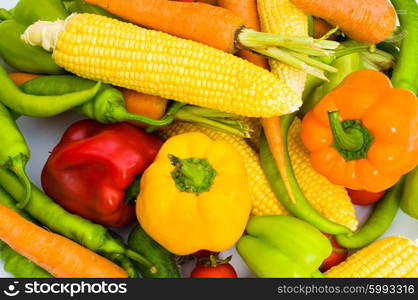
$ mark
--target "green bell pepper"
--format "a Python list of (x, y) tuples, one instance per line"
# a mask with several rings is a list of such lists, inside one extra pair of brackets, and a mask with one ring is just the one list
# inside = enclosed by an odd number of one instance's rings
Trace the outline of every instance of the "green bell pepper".
[(332, 252), (332, 247), (329, 239), (313, 226), (294, 217), (278, 215), (270, 216), (256, 216), (251, 218), (246, 228), (246, 235), (242, 236), (238, 242), (236, 247), (238, 252), (250, 269), (259, 277), (275, 278), (316, 277), (322, 277), (322, 273), (318, 269), (322, 263)]
[(51, 74), (61, 74), (66, 72), (56, 64), (51, 57), (51, 54), (39, 47), (31, 46), (21, 40), (21, 36), (27, 27), (31, 24), (39, 20), (52, 21), (59, 19), (65, 19), (68, 14), (60, 0), (20, 0), (14, 9), (12, 14), (2, 14), (1, 16), (4, 21), (0, 23), (0, 35), (2, 38), (2, 43), (0, 43), (0, 57), (11, 67), (18, 71), (34, 73)]

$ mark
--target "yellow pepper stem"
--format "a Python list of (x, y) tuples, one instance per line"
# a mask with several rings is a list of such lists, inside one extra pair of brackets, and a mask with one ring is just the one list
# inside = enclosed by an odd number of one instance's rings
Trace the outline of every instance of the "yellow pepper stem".
[(207, 159), (197, 158), (193, 158), (181, 159), (173, 155), (169, 154), (168, 157), (175, 168), (171, 173), (173, 179), (178, 189), (181, 191), (198, 194), (209, 190), (212, 185), (217, 172), (211, 165)]

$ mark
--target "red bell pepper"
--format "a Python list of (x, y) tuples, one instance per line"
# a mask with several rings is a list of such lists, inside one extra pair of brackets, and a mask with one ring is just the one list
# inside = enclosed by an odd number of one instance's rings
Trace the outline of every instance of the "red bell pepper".
[(53, 150), (43, 169), (41, 178), (44, 191), (53, 199), (67, 210), (90, 220), (108, 227), (122, 227), (130, 223), (135, 215), (134, 205), (124, 202), (125, 191), (133, 181), (136, 175), (140, 174), (152, 163), (162, 144), (159, 139), (142, 131), (126, 123), (104, 125), (92, 120), (84, 120), (75, 123), (68, 128), (57, 146)]

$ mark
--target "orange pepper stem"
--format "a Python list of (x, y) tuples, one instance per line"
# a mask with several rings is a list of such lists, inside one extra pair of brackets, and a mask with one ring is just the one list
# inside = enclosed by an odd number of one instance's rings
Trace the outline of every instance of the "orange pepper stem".
[(340, 120), (340, 113), (337, 109), (333, 111), (328, 111), (328, 115), (330, 126), (334, 140), (333, 142), (333, 146), (343, 157), (346, 161), (359, 160), (367, 157), (367, 153), (372, 143), (374, 138), (368, 130), (363, 126), (359, 120), (346, 120), (342, 122)]
[(181, 159), (173, 155), (169, 154), (168, 157), (170, 160), (172, 165), (175, 166), (175, 170), (171, 172), (172, 177), (177, 187), (180, 191), (198, 194), (210, 190), (217, 172), (211, 165), (207, 159), (195, 158)]

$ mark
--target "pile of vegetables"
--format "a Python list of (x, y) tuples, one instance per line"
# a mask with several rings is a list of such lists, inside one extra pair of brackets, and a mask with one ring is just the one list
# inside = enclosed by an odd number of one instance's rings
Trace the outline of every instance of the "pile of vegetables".
[[(12, 10), (0, 9), (0, 57), (14, 72), (9, 73), (0, 65), (0, 257), (4, 262), (4, 269), (17, 277), (107, 277), (180, 278), (184, 262), (195, 261), (195, 267), (189, 277), (238, 277), (230, 257), (224, 258), (223, 252), (233, 247), (257, 277), (418, 277), (418, 245), (407, 237), (395, 236), (378, 240), (391, 225), (399, 208), (418, 219), (418, 58), (418, 6), (415, 0), (344, 1), (306, 0), (177, 0), (20, 0)], [(19, 117), (45, 118), (58, 115), (71, 109), (87, 118), (68, 126), (40, 173), (42, 189), (33, 185), (25, 170), (31, 152), (16, 122)], [(373, 211), (365, 223), (359, 227), (354, 205), (373, 205)], [(132, 229), (126, 241), (116, 233), (115, 228)], [(407, 11), (399, 16), (400, 26), (396, 26), (396, 11)]]

